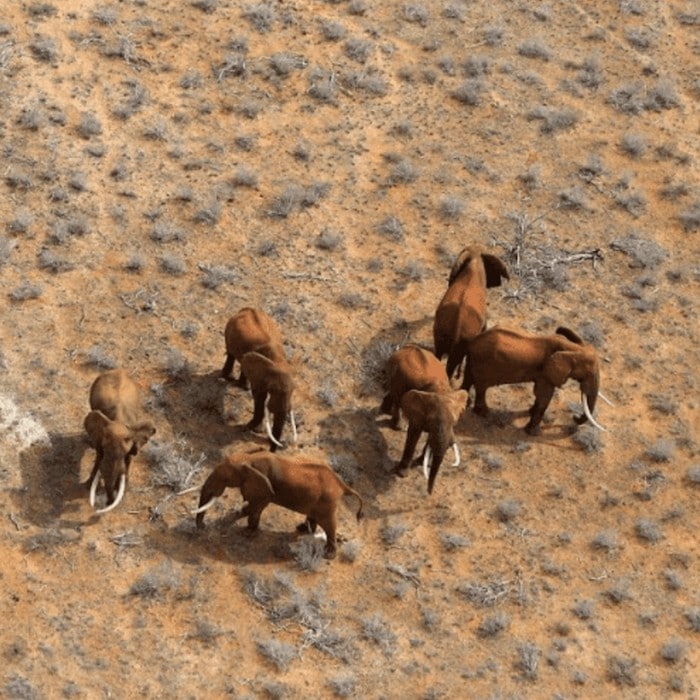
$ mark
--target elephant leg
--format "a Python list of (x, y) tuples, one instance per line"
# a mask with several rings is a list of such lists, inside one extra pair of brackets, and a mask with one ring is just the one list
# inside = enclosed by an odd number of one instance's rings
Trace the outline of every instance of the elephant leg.
[(316, 532), (317, 526), (317, 521), (311, 518), (307, 518), (304, 522), (300, 523), (296, 528), (299, 533), (306, 534), (312, 534)]
[(328, 518), (324, 518), (322, 522), (319, 523), (326, 535), (326, 543), (324, 551), (324, 558), (329, 559), (335, 558), (337, 550), (337, 539), (335, 514), (333, 513)]
[(244, 390), (247, 390), (249, 387), (249, 383), (248, 379), (241, 366), (238, 379), (236, 381), (237, 385)]
[(83, 483), (83, 487), (84, 486), (89, 490), (96, 475), (99, 469), (99, 465), (101, 461), (102, 457), (102, 450), (98, 448), (97, 451), (95, 460), (94, 465), (88, 478), (86, 482)]
[(225, 363), (223, 367), (221, 372), (221, 376), (226, 379), (230, 378), (233, 370), (235, 359), (232, 354), (227, 353)]
[(535, 396), (535, 401), (533, 405), (530, 409), (530, 419), (528, 423), (525, 427), (525, 431), (531, 435), (535, 435), (539, 434), (540, 430), (539, 426), (543, 418), (545, 412), (553, 396), (555, 387), (548, 382), (535, 382), (534, 390)]
[(384, 397), (381, 404), (379, 409), (381, 414), (392, 414), (392, 408), (393, 402), (391, 393), (387, 393)]
[(265, 403), (267, 396), (267, 392), (263, 391), (253, 392), (254, 406), (254, 414), (252, 419), (246, 426), (247, 429), (254, 430), (258, 428), (264, 419)]
[(483, 417), (484, 416), (488, 415), (489, 411), (486, 401), (486, 389), (476, 388), (475, 395), (474, 413)]
[(390, 424), (391, 429), (396, 430), (400, 429), (401, 416), (400, 418), (400, 406), (399, 402), (394, 402), (391, 413), (392, 416)]
[(257, 505), (249, 504), (247, 510), (248, 520), (247, 527), (250, 531), (254, 531), (258, 529), (262, 512), (265, 506), (266, 505), (261, 506)]
[(422, 431), (418, 428), (409, 424), (403, 453), (400, 461), (395, 469), (395, 473), (401, 477), (405, 477), (409, 468), (419, 439)]

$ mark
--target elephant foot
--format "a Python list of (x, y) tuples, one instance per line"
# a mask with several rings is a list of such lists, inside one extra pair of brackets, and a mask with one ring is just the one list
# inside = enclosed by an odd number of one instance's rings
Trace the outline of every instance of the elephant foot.
[(483, 405), (475, 404), (473, 411), (475, 414), (484, 417), (488, 416), (489, 412), (489, 408), (485, 405)]
[(245, 425), (245, 429), (247, 430), (254, 431), (254, 432), (259, 430), (260, 425), (262, 421), (258, 422), (251, 420)]
[(400, 478), (405, 478), (408, 474), (408, 468), (403, 466), (404, 465), (398, 465), (394, 470), (394, 474)]
[(336, 556), (336, 546), (328, 543), (324, 550), (324, 559), (334, 559)]
[(584, 413), (583, 415), (574, 417), (574, 422), (578, 425), (582, 425), (588, 422), (588, 418), (587, 418)]
[(313, 530), (311, 524), (307, 519), (295, 527), (297, 532), (303, 534), (313, 534)]
[(236, 380), (235, 379), (234, 383), (236, 386), (244, 390), (248, 390), (249, 386), (247, 379), (241, 380), (240, 378)]
[(533, 425), (529, 423), (528, 424), (524, 429), (526, 433), (532, 436), (537, 436), (541, 434), (541, 428), (537, 425)]

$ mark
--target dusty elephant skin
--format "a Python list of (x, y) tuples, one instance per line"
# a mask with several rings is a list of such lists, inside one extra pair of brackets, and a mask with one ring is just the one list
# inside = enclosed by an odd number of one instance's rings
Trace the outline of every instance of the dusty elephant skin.
[[(91, 411), (84, 420), (84, 426), (96, 453), (94, 466), (86, 484), (90, 486), (90, 503), (94, 506), (95, 492), (101, 475), (107, 495), (107, 507), (96, 511), (103, 514), (118, 506), (123, 497), (131, 459), (156, 431), (154, 424), (144, 416), (141, 410), (137, 385), (122, 368), (103, 372), (92, 384), (89, 397)], [(118, 486), (119, 491), (115, 498), (114, 492)]]
[[(268, 358), (273, 362), (279, 362), (285, 359), (281, 332), (272, 318), (263, 311), (249, 307), (245, 307), (240, 310), (228, 320), (225, 329), (226, 360), (222, 370), (222, 376), (227, 379), (231, 378), (235, 362), (240, 362), (243, 356), (248, 352), (254, 351)], [(248, 387), (248, 378), (242, 367), (237, 382), (244, 389)]]
[(396, 468), (397, 474), (404, 476), (410, 466), (420, 435), (425, 431), (428, 435), (423, 465), (425, 472), (429, 462), (428, 493), (432, 494), (436, 478), (448, 447), (453, 446), (455, 450), (455, 467), (459, 462), (459, 454), (453, 428), (466, 409), (467, 392), (462, 390), (441, 393), (412, 390), (403, 395), (401, 402), (401, 408), (408, 421), (408, 426), (405, 444), (401, 459)]
[(447, 356), (447, 375), (451, 378), (467, 354), (468, 344), (485, 329), (487, 316), (486, 303), (486, 289), (501, 285), (502, 279), (509, 279), (509, 273), (504, 263), (495, 255), (485, 252), (479, 246), (471, 245), (461, 251), (452, 266), (448, 280), (448, 288), (438, 305), (435, 314), (433, 329), (435, 355), (440, 359)]
[(408, 428), (402, 457), (395, 469), (397, 475), (406, 476), (422, 431), (429, 433), (424, 454), (424, 470), (430, 461), (427, 492), (432, 493), (437, 474), (448, 447), (454, 446), (456, 455), (455, 464), (459, 464), (458, 451), (454, 434), (454, 426), (464, 411), (467, 396), (465, 392), (452, 390), (444, 365), (430, 351), (415, 345), (407, 345), (392, 353), (387, 362), (387, 391), (379, 411), (392, 415), (391, 428), (398, 430), (402, 410), (408, 421)]
[(518, 330), (496, 327), (483, 333), (470, 344), (468, 360), (462, 388), (468, 390), (474, 385), (476, 393), (474, 412), (482, 416), (487, 415), (486, 392), (489, 387), (505, 384), (534, 382), (535, 401), (530, 410), (530, 419), (524, 430), (533, 435), (539, 433), (539, 426), (556, 388), (562, 386), (569, 378), (578, 381), (582, 392), (584, 415), (576, 421), (582, 423), (589, 419), (596, 427), (600, 427), (592, 417), (599, 392), (600, 380), (599, 361), (595, 349), (586, 343), (574, 332), (560, 326), (554, 335), (538, 336)]
[(196, 520), (198, 527), (203, 527), (204, 513), (223, 492), (227, 488), (239, 488), (246, 505), (236, 514), (236, 519), (247, 517), (249, 530), (258, 529), (262, 512), (271, 503), (305, 515), (306, 519), (297, 529), (302, 532), (315, 532), (318, 525), (326, 534), (325, 558), (334, 558), (336, 554), (337, 519), (336, 514), (339, 501), (343, 495), (351, 495), (358, 499), (359, 507), (356, 516), (358, 520), (362, 517), (363, 500), (357, 492), (345, 484), (331, 468), (325, 463), (299, 459), (294, 460), (280, 457), (265, 451), (230, 455), (215, 467), (202, 486)]
[[(237, 384), (245, 389), (250, 385), (254, 401), (254, 415), (246, 428), (256, 430), (264, 420), (270, 441), (270, 449), (273, 453), (279, 447), (284, 447), (281, 439), (285, 422), (289, 416), (296, 443), (296, 428), (293, 417), (291, 399), (295, 387), (292, 368), (285, 356), (281, 332), (271, 317), (261, 310), (245, 307), (229, 319), (225, 328), (226, 361), (221, 373), (224, 378), (230, 378), (236, 361), (240, 363), (240, 372)], [(273, 414), (273, 424), (270, 428), (267, 409)]]

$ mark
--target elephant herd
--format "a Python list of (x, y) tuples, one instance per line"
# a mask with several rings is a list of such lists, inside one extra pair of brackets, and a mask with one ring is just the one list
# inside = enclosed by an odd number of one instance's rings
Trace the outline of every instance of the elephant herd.
[[(542, 336), (496, 326), (486, 331), (486, 291), (510, 276), (502, 260), (476, 246), (468, 246), (459, 254), (450, 271), (447, 290), (436, 309), (433, 331), (435, 353), (411, 343), (396, 350), (386, 362), (386, 393), (379, 411), (391, 415), (390, 427), (398, 430), (402, 413), (408, 424), (403, 454), (394, 472), (399, 476), (406, 476), (422, 432), (428, 435), (423, 455), (423, 468), (431, 494), (447, 449), (453, 446), (456, 466), (460, 459), (453, 428), (469, 404), (469, 389), (475, 388), (474, 413), (487, 415), (486, 390), (495, 385), (534, 382), (534, 397), (526, 432), (536, 434), (555, 389), (571, 378), (579, 382), (584, 413), (576, 422), (589, 422), (604, 431), (592, 416), (599, 393), (599, 362), (595, 350), (570, 329), (559, 327), (553, 335)], [(255, 430), (264, 422), (270, 441), (270, 449), (229, 455), (215, 467), (202, 486), (184, 492), (200, 489), (199, 505), (195, 512), (197, 526), (202, 527), (204, 514), (227, 487), (239, 488), (245, 503), (234, 518), (248, 517), (248, 529), (257, 530), (263, 509), (271, 502), (307, 516), (297, 530), (313, 533), (319, 525), (326, 535), (325, 556), (332, 559), (336, 552), (336, 510), (343, 495), (355, 496), (359, 504), (357, 519), (362, 515), (363, 499), (325, 463), (304, 458), (290, 459), (274, 454), (283, 445), (282, 435), (287, 419), (291, 425), (293, 442), (298, 440), (291, 399), (295, 386), (293, 368), (285, 357), (282, 335), (273, 320), (260, 310), (245, 307), (229, 319), (225, 329), (226, 359), (221, 376), (231, 379), (236, 361), (239, 365), (238, 387), (252, 390), (254, 415), (246, 427)], [(101, 476), (108, 504), (95, 512), (104, 514), (117, 506), (123, 497), (131, 459), (156, 431), (155, 425), (141, 412), (136, 385), (123, 369), (112, 369), (99, 375), (90, 389), (90, 410), (83, 424), (96, 454), (94, 466), (87, 482), (91, 507), (95, 507), (96, 490)], [(461, 389), (453, 389), (452, 380), (463, 374)]]

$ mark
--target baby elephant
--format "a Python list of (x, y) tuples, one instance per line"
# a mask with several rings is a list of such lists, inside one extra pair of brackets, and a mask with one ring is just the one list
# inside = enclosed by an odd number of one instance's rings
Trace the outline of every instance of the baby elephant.
[(245, 504), (236, 514), (236, 520), (248, 516), (248, 529), (256, 531), (263, 511), (271, 502), (305, 515), (307, 519), (296, 529), (301, 532), (314, 532), (319, 525), (326, 534), (325, 558), (334, 558), (336, 554), (337, 509), (340, 498), (347, 494), (357, 498), (359, 506), (356, 516), (358, 520), (362, 517), (363, 500), (357, 492), (345, 484), (327, 464), (304, 459), (293, 460), (277, 456), (265, 451), (233, 454), (217, 465), (203, 484), (196, 514), (197, 527), (202, 527), (205, 512), (223, 492), (225, 488), (239, 488)]
[[(96, 450), (95, 463), (88, 481), (90, 488), (90, 504), (94, 508), (96, 491), (101, 474), (107, 495), (107, 506), (96, 513), (105, 513), (115, 508), (123, 498), (131, 459), (156, 431), (155, 425), (141, 413), (137, 386), (123, 369), (113, 369), (100, 374), (92, 385), (90, 392), (90, 411), (83, 422), (91, 444)], [(118, 486), (118, 494), (114, 497), (114, 491)]]

